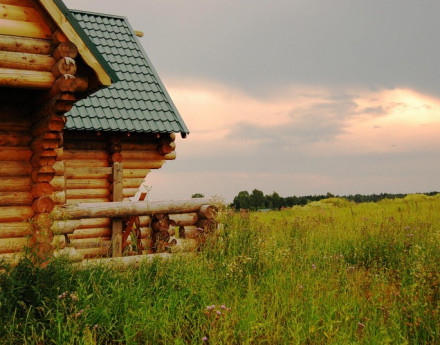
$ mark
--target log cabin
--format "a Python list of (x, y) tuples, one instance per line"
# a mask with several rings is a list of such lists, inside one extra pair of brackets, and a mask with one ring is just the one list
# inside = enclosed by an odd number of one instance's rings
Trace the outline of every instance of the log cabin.
[[(109, 255), (112, 233), (121, 228), (122, 221), (104, 217), (69, 220), (53, 220), (52, 213), (67, 204), (113, 202), (127, 201), (139, 195), (138, 191), (151, 169), (159, 169), (165, 161), (175, 159), (175, 136), (178, 132), (184, 138), (189, 132), (127, 19), (123, 17), (67, 9), (62, 0), (0, 0), (0, 257), (7, 257), (29, 245), (39, 253), (47, 253), (67, 245), (76, 249), (82, 258), (86, 258)], [(148, 243), (151, 233), (151, 216), (139, 217), (140, 237)], [(188, 225), (194, 226), (199, 215), (192, 213), (197, 219)]]

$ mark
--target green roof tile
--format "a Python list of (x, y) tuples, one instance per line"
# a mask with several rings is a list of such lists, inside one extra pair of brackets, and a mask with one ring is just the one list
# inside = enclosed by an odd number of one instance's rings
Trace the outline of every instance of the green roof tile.
[(119, 80), (108, 88), (98, 91), (86, 99), (77, 102), (68, 114), (66, 128), (70, 130), (118, 131), (149, 132), (173, 132), (190, 133), (179, 114), (160, 79), (126, 18), (117, 16), (78, 11), (74, 10), (72, 14), (106, 61), (115, 72)]

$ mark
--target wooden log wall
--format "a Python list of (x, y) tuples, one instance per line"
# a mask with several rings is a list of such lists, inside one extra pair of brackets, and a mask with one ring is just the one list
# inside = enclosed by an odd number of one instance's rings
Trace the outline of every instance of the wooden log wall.
[(0, 165), (0, 259), (6, 254), (18, 252), (27, 244), (27, 237), (31, 234), (32, 230), (31, 223), (26, 221), (31, 218), (34, 214), (32, 207), (33, 199), (31, 192), (32, 184), (30, 176), (32, 167), (29, 161), (32, 154), (29, 147), (32, 138), (29, 132), (31, 121), (8, 110), (7, 113), (1, 111), (7, 109), (4, 104), (0, 106)]
[[(78, 132), (66, 131), (64, 137), (64, 150), (63, 154), (64, 170), (64, 176), (60, 176), (57, 180), (57, 185), (65, 184), (65, 200), (66, 204), (83, 203), (91, 203), (113, 201), (122, 201), (114, 198), (114, 191), (113, 168), (116, 163), (122, 164), (122, 200), (126, 201), (135, 196), (151, 169), (159, 169), (167, 159), (175, 159), (175, 134), (168, 135), (136, 134), (116, 134), (89, 132)], [(70, 244), (79, 252), (89, 258), (97, 256), (105, 256), (109, 254), (110, 243), (113, 224), (107, 217), (107, 225), (91, 228), (78, 228), (72, 235), (68, 235)], [(148, 231), (145, 226), (142, 232), (145, 235)], [(88, 238), (73, 238), (84, 235)], [(146, 246), (150, 246), (144, 241)], [(84, 248), (85, 244), (89, 248)], [(99, 222), (99, 218), (95, 221)]]
[(121, 161), (124, 169), (123, 192), (123, 201), (126, 201), (135, 196), (138, 191), (140, 186), (144, 181), (148, 173), (153, 169), (160, 169), (167, 160), (173, 160), (176, 158), (175, 147), (175, 134), (152, 135), (145, 136), (139, 135), (132, 135), (125, 137), (120, 140), (121, 156)]
[[(67, 201), (66, 193), (65, 168), (63, 144), (63, 131), (66, 121), (64, 113), (70, 110), (76, 100), (76, 94), (84, 91), (84, 86), (75, 84), (78, 78), (69, 73), (76, 73), (76, 58), (78, 54), (78, 49), (57, 31), (53, 36), (51, 57), (53, 61), (50, 72), (55, 80), (46, 94), (41, 99), (43, 100), (38, 110), (33, 113), (33, 123), (31, 127), (32, 140), (30, 146), (33, 155), (30, 160), (32, 168), (31, 176), (32, 184), (31, 193), (34, 199), (31, 207), (35, 213), (32, 220), (33, 229), (30, 244), (36, 248), (41, 255), (46, 255), (53, 250), (54, 235), (51, 229), (52, 221), (50, 214), (56, 205), (62, 205)], [(63, 68), (66, 64), (69, 68)]]
[(50, 89), (57, 76), (51, 72), (53, 66), (56, 62), (51, 53), (53, 49), (52, 40), (52, 32), (47, 23), (29, 0), (0, 0), (0, 86), (41, 89)]
[[(109, 159), (108, 140), (106, 136), (102, 135), (98, 135), (94, 132), (88, 132), (76, 133), (66, 131), (64, 138), (64, 160), (65, 172), (63, 177), (65, 185), (65, 203), (69, 204), (80, 203), (85, 203), (106, 202), (111, 201), (111, 185), (112, 165)], [(75, 230), (67, 235), (68, 239), (68, 245), (76, 249), (77, 254), (85, 258), (108, 256), (111, 245), (111, 230), (112, 226), (110, 218), (95, 218), (93, 219), (84, 219), (79, 221), (70, 221), (65, 224), (69, 229), (73, 227)]]

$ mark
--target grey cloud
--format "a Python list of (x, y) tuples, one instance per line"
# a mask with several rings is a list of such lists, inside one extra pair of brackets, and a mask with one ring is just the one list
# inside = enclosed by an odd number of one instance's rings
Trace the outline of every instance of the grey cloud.
[[(260, 147), (268, 149), (281, 148), (288, 150), (295, 146), (301, 146), (320, 141), (330, 141), (340, 134), (344, 133), (347, 119), (356, 115), (357, 109), (357, 105), (348, 97), (341, 96), (342, 101), (338, 102), (334, 101), (328, 101), (316, 103), (307, 108), (296, 109), (291, 111), (289, 115), (291, 121), (280, 125), (263, 127), (248, 123), (241, 123), (232, 128), (227, 138), (231, 140), (251, 140), (257, 138), (260, 142)], [(330, 99), (337, 98), (332, 96)]]

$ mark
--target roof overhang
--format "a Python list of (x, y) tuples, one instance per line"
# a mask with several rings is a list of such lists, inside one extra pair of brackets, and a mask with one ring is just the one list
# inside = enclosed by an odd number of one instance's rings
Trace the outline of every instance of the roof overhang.
[(104, 86), (108, 86), (119, 80), (116, 74), (97, 49), (95, 45), (80, 26), (69, 10), (61, 0), (38, 0), (41, 5), (47, 12), (63, 34), (73, 43), (77, 46), (79, 53), (87, 65), (95, 71), (98, 81)]

